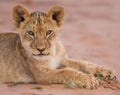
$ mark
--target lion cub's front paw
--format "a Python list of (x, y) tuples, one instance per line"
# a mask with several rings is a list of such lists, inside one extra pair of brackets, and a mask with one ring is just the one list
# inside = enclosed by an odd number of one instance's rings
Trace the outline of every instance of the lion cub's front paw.
[(88, 89), (93, 89), (98, 87), (99, 86), (99, 82), (97, 78), (96, 78), (91, 74), (89, 74), (85, 76), (81, 79), (83, 80), (82, 83), (83, 81), (83, 86)]
[(110, 80), (116, 80), (116, 76), (114, 71), (108, 68), (102, 67), (99, 73), (95, 74), (95, 76), (99, 78), (102, 77), (103, 79)]

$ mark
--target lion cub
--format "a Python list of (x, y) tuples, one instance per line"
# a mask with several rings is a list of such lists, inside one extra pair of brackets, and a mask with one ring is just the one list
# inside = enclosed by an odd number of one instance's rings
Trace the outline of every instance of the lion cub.
[(114, 72), (111, 70), (97, 65), (86, 61), (83, 61), (72, 59), (68, 57), (63, 45), (62, 44), (57, 38), (58, 34), (59, 34), (59, 30), (63, 22), (64, 16), (64, 10), (62, 7), (58, 6), (51, 8), (48, 12), (44, 13), (39, 11), (30, 13), (24, 8), (21, 6), (15, 6), (13, 9), (13, 19), (14, 23), (18, 30), (19, 34), (13, 33), (1, 33), (0, 36), (0, 82), (25, 82), (23, 83), (35, 82), (44, 84), (51, 83), (59, 83), (63, 84), (68, 82), (72, 82), (75, 83), (80, 82), (84, 87), (89, 88), (94, 88), (98, 86), (99, 82), (95, 75), (99, 74), (103, 77), (107, 77), (112, 80), (115, 76)]

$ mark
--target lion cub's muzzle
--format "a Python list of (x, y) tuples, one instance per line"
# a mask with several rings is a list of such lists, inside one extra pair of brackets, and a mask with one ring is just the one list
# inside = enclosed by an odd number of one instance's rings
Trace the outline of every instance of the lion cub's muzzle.
[(38, 49), (37, 47), (37, 49), (40, 53), (37, 55), (49, 55), (49, 53), (45, 53), (47, 54), (43, 53), (44, 52), (46, 48)]
[(48, 50), (45, 48), (39, 49), (41, 48), (36, 48), (38, 52), (39, 50), (39, 53), (37, 54), (32, 54), (35, 56), (46, 56), (50, 54)]
[[(31, 48), (34, 50), (33, 53), (34, 56), (46, 56), (50, 54), (50, 48), (51, 48), (49, 43), (48, 43), (45, 41), (36, 41), (36, 43), (32, 44), (31, 43)], [(34, 51), (35, 51), (35, 52), (34, 53)]]

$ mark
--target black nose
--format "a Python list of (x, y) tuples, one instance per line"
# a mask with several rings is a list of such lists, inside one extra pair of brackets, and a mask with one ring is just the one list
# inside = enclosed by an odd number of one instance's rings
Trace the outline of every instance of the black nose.
[(45, 49), (46, 48), (39, 49), (38, 47), (37, 49), (41, 54)]

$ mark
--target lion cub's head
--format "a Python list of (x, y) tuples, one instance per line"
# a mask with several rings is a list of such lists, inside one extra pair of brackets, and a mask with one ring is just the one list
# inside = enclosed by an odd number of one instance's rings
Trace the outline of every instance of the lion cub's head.
[(13, 8), (13, 17), (14, 23), (18, 30), (20, 35), (21, 41), (22, 44), (26, 51), (30, 54), (34, 56), (46, 56), (50, 54), (51, 53), (52, 43), (55, 39), (57, 34), (58, 34), (59, 29), (62, 24), (64, 16), (64, 9), (61, 7), (57, 6), (50, 9), (47, 13), (39, 12), (40, 11), (30, 13), (24, 8), (21, 6), (17, 6)]

